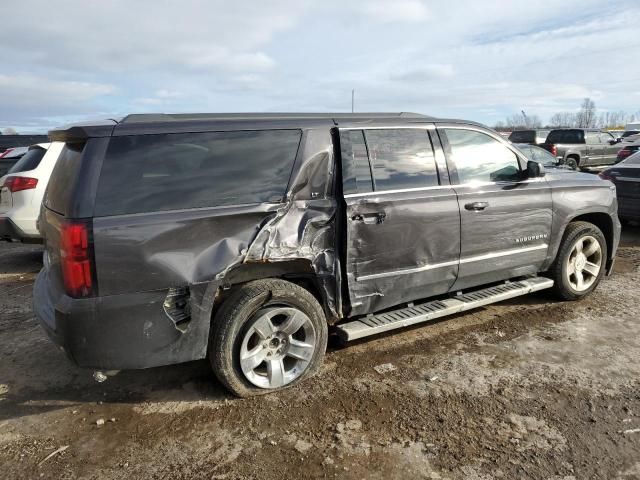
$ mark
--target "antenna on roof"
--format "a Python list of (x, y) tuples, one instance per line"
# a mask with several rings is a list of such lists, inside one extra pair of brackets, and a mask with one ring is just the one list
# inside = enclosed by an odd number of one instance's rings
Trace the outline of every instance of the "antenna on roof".
[(352, 89), (351, 102), (351, 113), (354, 113), (354, 109), (355, 95), (355, 89)]

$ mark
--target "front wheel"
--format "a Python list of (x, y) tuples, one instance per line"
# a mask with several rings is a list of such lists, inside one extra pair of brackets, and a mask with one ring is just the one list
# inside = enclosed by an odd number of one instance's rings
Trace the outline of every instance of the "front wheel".
[(300, 286), (283, 280), (269, 279), (250, 282), (240, 287), (227, 298), (216, 315), (211, 330), (209, 358), (215, 374), (228, 389), (240, 397), (266, 393), (292, 385), (312, 375), (319, 369), (326, 349), (328, 334), (328, 326), (321, 306), (312, 294)]
[(578, 300), (583, 298), (596, 288), (605, 273), (607, 254), (606, 240), (601, 230), (591, 223), (578, 221), (570, 223), (566, 230), (555, 261), (550, 270), (554, 283), (554, 290), (559, 297), (565, 300)]

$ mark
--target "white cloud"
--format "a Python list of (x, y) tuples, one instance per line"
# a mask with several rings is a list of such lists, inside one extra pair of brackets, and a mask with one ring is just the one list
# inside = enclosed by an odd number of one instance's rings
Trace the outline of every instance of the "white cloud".
[(95, 98), (113, 94), (116, 90), (115, 86), (109, 84), (61, 80), (54, 80), (29, 74), (17, 75), (10, 75), (0, 74), (0, 103), (5, 109), (13, 105), (28, 105), (37, 107), (45, 105), (50, 106), (66, 106), (73, 102), (86, 102)]
[(4, 76), (0, 77), (0, 120), (20, 125), (45, 124), (53, 118), (81, 118), (91, 113), (114, 117), (134, 111), (179, 111), (350, 110), (350, 90), (355, 87), (357, 110), (411, 111), (491, 122), (522, 109), (546, 118), (556, 111), (577, 108), (584, 95), (594, 98), (598, 107), (632, 112), (639, 110), (637, 80), (640, 70), (632, 55), (640, 46), (632, 19), (640, 15), (638, 0), (614, 0), (605, 6), (600, 0), (542, 0), (531, 9), (526, 1), (420, 0), (289, 0), (228, 2), (223, 0), (187, 0), (176, 2), (111, 0), (107, 2), (24, 0), (17, 2), (0, 2), (0, 52)]
[(429, 12), (425, 4), (419, 0), (372, 0), (365, 2), (363, 7), (364, 13), (375, 20), (382, 23), (403, 22), (421, 22), (425, 20), (429, 17)]

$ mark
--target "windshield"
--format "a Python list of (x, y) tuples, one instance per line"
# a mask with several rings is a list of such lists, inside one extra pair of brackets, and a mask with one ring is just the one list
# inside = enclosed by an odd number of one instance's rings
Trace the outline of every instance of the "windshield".
[(550, 132), (545, 143), (575, 144), (581, 144), (585, 143), (584, 138), (584, 132), (581, 130), (555, 130)]
[(46, 152), (43, 148), (38, 147), (30, 150), (23, 156), (9, 169), (8, 174), (33, 170), (38, 166), (43, 157)]

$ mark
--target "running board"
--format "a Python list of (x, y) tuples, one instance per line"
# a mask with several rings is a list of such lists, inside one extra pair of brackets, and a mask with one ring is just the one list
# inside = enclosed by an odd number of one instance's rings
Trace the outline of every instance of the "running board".
[(336, 325), (337, 333), (342, 340), (346, 342), (400, 328), (428, 321), (512, 298), (552, 287), (554, 282), (550, 279), (542, 277), (534, 277), (519, 281), (508, 282), (495, 286), (473, 291), (442, 300), (437, 300), (382, 313), (371, 315), (344, 324)]

